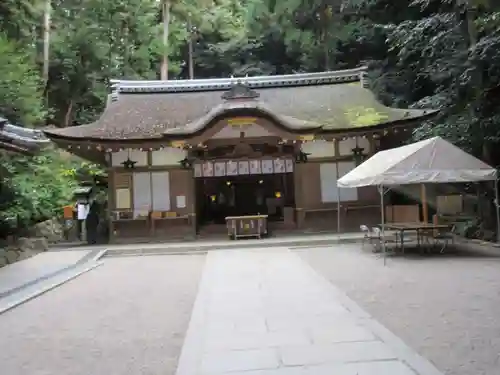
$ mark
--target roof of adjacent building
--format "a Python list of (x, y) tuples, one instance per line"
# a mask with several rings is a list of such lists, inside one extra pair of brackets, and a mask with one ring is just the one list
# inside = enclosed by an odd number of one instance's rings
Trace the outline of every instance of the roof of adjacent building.
[(17, 152), (26, 153), (34, 152), (49, 144), (50, 140), (39, 130), (31, 129), (11, 124), (7, 119), (0, 117), (0, 149)]
[(134, 81), (118, 80), (112, 81), (113, 90), (102, 116), (94, 123), (67, 128), (45, 130), (46, 134), (52, 138), (82, 139), (99, 141), (150, 140), (180, 137), (187, 137), (200, 131), (224, 116), (251, 115), (267, 117), (292, 132), (340, 132), (369, 127), (382, 126), (420, 118), (436, 111), (394, 109), (382, 105), (371, 91), (364, 87), (365, 67), (355, 69), (317, 73), (237, 78), (158, 81)]

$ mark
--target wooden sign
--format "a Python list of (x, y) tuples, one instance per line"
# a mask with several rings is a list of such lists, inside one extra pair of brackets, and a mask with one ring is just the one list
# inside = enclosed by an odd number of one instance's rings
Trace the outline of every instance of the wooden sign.
[(298, 138), (302, 141), (313, 141), (314, 139), (314, 135), (312, 134), (308, 134), (310, 135), (302, 135)]
[(174, 141), (172, 142), (171, 142), (170, 146), (174, 148), (183, 148), (185, 145), (185, 141)]
[(257, 119), (258, 118), (252, 117), (235, 117), (237, 118), (232, 118), (227, 120), (227, 122), (229, 126), (240, 127), (248, 126), (256, 123)]

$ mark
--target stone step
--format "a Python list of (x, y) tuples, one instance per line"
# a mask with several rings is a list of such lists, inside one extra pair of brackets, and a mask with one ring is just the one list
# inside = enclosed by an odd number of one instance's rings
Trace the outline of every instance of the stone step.
[[(67, 252), (64, 254), (61, 252), (54, 254), (49, 252), (40, 254), (33, 257), (8, 266), (2, 270), (0, 277), (4, 285), (0, 289), (0, 300), (17, 293), (36, 284), (53, 278), (69, 270), (91, 262), (96, 262), (104, 253), (103, 249), (83, 252)], [(64, 255), (68, 255), (61, 260), (59, 258)]]
[(101, 265), (102, 263), (91, 259), (85, 263), (78, 263), (72, 266), (63, 269), (53, 274), (36, 280), (36, 282), (26, 284), (21, 288), (15, 290), (0, 298), (0, 314), (1, 314), (26, 302), (43, 294)]
[(191, 244), (182, 243), (178, 244), (160, 244), (151, 246), (121, 247), (108, 248), (103, 257), (133, 256), (150, 255), (174, 254), (184, 253), (203, 252), (215, 250), (224, 250), (250, 248), (275, 247), (317, 247), (337, 244), (356, 243), (362, 240), (362, 235), (351, 235), (346, 237), (340, 236), (333, 236), (326, 238), (309, 238), (306, 236), (298, 238), (263, 239), (263, 240), (250, 239), (246, 240), (228, 241), (212, 243), (208, 242), (194, 242)]

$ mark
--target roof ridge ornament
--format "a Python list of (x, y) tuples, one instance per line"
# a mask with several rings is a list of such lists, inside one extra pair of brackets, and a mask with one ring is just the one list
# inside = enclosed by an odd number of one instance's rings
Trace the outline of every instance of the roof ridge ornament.
[[(119, 86), (118, 93), (170, 93), (187, 92), (224, 90), (230, 90), (237, 78), (234, 75), (227, 78), (216, 78), (185, 80), (170, 80), (166, 81), (152, 80), (110, 80), (111, 86)], [(326, 84), (334, 84), (356, 82), (360, 82), (360, 73), (367, 70), (366, 65), (358, 68), (352, 69), (333, 71), (279, 75), (257, 76), (252, 76), (245, 84), (251, 88), (255, 89), (303, 86), (312, 86)]]
[(230, 89), (222, 94), (221, 98), (227, 101), (232, 100), (252, 100), (260, 97), (260, 94), (256, 91), (252, 89), (245, 83), (240, 80), (238, 80)]

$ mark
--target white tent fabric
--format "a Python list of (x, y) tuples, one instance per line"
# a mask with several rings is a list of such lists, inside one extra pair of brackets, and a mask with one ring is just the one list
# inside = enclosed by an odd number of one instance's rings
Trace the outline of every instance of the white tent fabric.
[(428, 183), (455, 183), (464, 182), (487, 181), (496, 179), (496, 170), (482, 161), (465, 152), (459, 148), (439, 137), (429, 139), (404, 146), (379, 152), (338, 180), (337, 185), (342, 188), (351, 188), (376, 185), (385, 186)]

